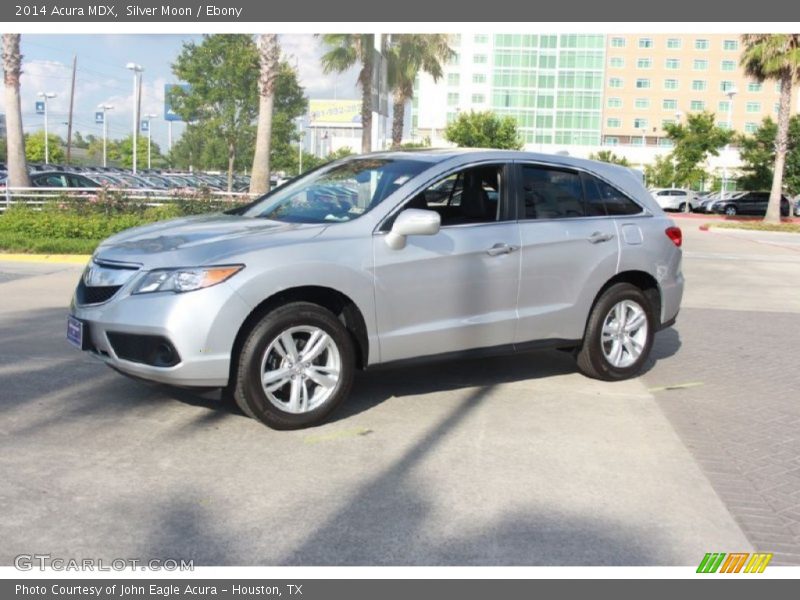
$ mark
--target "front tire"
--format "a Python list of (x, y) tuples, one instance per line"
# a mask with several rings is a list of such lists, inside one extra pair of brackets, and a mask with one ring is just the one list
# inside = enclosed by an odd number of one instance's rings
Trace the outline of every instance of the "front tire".
[(234, 396), (242, 411), (274, 429), (297, 429), (318, 424), (324, 421), (349, 394), (353, 381), (355, 366), (355, 348), (351, 335), (331, 311), (314, 304), (305, 302), (292, 302), (269, 312), (251, 330), (241, 350), (234, 385)]
[(652, 346), (656, 321), (650, 301), (641, 289), (628, 283), (619, 283), (611, 286), (598, 299), (589, 317), (582, 345), (577, 355), (577, 364), (580, 371), (588, 377), (609, 381), (623, 380), (638, 374), (648, 357)]
[(736, 216), (737, 214), (737, 210), (735, 206), (727, 206), (724, 211), (725, 215), (730, 216)]

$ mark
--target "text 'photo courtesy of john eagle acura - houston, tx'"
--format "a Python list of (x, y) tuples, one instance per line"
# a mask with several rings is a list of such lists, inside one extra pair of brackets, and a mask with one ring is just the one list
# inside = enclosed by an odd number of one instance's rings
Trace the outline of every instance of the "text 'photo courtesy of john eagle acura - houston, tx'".
[(648, 358), (655, 332), (675, 322), (683, 292), (681, 233), (641, 183), (641, 177), (629, 168), (575, 158), (520, 152), (452, 149), (377, 153), (337, 160), (283, 185), (251, 203), (223, 213), (184, 218), (134, 228), (108, 238), (97, 248), (75, 291), (67, 326), (68, 340), (120, 372), (138, 378), (184, 387), (223, 388), (246, 414), (276, 429), (300, 428), (322, 422), (349, 395), (356, 370), (424, 358), (452, 358), (480, 352), (504, 352), (549, 347), (573, 352), (579, 371), (590, 377), (614, 381), (637, 375)]

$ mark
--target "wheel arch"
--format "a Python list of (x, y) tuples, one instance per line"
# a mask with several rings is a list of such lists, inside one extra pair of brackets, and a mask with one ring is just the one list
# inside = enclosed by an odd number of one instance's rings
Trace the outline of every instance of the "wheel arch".
[(600, 297), (612, 286), (619, 283), (629, 283), (641, 289), (650, 302), (655, 316), (658, 320), (658, 326), (660, 326), (662, 318), (662, 297), (661, 289), (656, 279), (651, 274), (641, 270), (626, 270), (616, 274), (605, 283), (594, 297), (590, 310), (587, 315), (584, 331), (585, 332), (590, 317)]

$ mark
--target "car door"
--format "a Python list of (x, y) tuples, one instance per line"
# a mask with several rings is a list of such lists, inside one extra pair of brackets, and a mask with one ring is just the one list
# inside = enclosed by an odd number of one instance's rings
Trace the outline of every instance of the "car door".
[(521, 257), (520, 291), (518, 304), (519, 322), (515, 340), (518, 344), (538, 340), (576, 340), (582, 337), (586, 319), (595, 295), (616, 272), (619, 251), (617, 230), (612, 216), (608, 213), (602, 192), (592, 180), (573, 169), (543, 164), (520, 162), (517, 176), (520, 219)]
[(376, 315), (382, 362), (512, 344), (514, 339), (520, 259), (519, 229), (514, 217), (509, 191), (510, 164), (488, 163), (459, 169), (431, 182), (428, 188), (403, 204), (401, 209), (410, 208), (437, 210), (442, 219), (439, 233), (427, 236), (409, 236), (403, 250), (393, 250), (386, 244), (385, 235), (391, 225), (391, 218), (382, 225), (373, 237), (374, 252)]

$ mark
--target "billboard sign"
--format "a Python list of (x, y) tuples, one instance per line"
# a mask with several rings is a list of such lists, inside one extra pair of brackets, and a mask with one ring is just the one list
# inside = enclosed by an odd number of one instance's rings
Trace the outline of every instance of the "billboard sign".
[(309, 102), (309, 126), (314, 127), (326, 126), (353, 127), (359, 127), (361, 124), (361, 100), (327, 100), (311, 99)]
[(45, 114), (45, 102), (43, 101), (36, 101), (35, 104), (35, 110), (36, 114), (41, 115)]
[(95, 113), (95, 123), (98, 124), (103, 124), (105, 119), (104, 118), (104, 112), (102, 111), (98, 111), (96, 112)]
[(141, 131), (146, 133), (147, 132), (148, 132), (150, 128), (150, 124), (149, 120), (142, 120), (140, 126)]
[(174, 110), (171, 104), (170, 98), (172, 90), (177, 88), (186, 91), (190, 89), (189, 84), (165, 84), (164, 89), (164, 119), (167, 121), (181, 121), (183, 120)]

